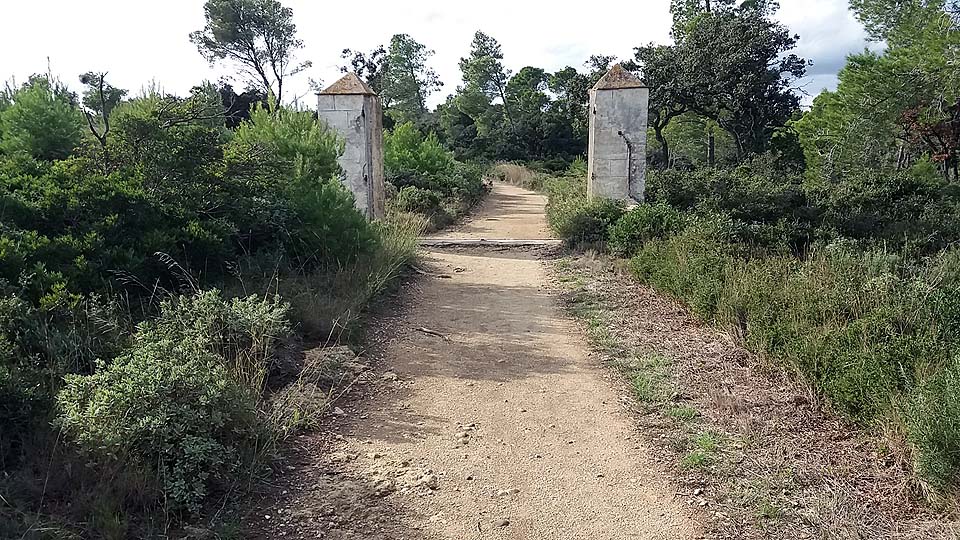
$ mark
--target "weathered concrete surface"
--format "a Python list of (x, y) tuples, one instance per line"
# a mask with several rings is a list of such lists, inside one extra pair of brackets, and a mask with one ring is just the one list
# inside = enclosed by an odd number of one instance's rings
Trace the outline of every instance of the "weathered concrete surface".
[(354, 194), (358, 209), (371, 219), (383, 217), (385, 210), (382, 128), (382, 111), (378, 96), (353, 73), (349, 73), (318, 95), (318, 116), (343, 137), (345, 144), (344, 151), (338, 161), (344, 173), (343, 182)]
[(643, 201), (645, 184), (649, 88), (618, 64), (611, 69), (590, 91), (588, 170), (588, 194), (592, 197), (600, 197), (619, 200)]

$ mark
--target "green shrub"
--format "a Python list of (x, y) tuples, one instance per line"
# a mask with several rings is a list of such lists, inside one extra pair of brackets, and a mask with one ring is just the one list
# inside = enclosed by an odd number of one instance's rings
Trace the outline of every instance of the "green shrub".
[(914, 461), (917, 472), (935, 492), (944, 493), (956, 485), (958, 472), (960, 468), (960, 357), (955, 356), (941, 370), (926, 380), (918, 390), (908, 407), (907, 419), (908, 423), (908, 438), (914, 449)]
[(42, 160), (62, 159), (68, 156), (81, 141), (83, 123), (81, 112), (67, 90), (56, 81), (43, 77), (33, 77), (29, 82), (12, 94), (11, 101), (0, 113), (0, 153), (9, 156), (27, 156)]
[(840, 243), (811, 253), (805, 261), (786, 255), (752, 251), (730, 241), (736, 234), (729, 218), (694, 217), (680, 234), (644, 243), (630, 264), (639, 279), (686, 302), (698, 316), (733, 332), (746, 346), (769, 361), (776, 362), (803, 379), (845, 416), (865, 426), (881, 423), (900, 424), (908, 434), (920, 476), (941, 490), (954, 485), (960, 461), (956, 460), (960, 407), (952, 397), (960, 384), (955, 352), (960, 340), (960, 266), (957, 253), (949, 251), (934, 259), (917, 262), (881, 250), (867, 251)]
[(368, 221), (356, 207), (353, 194), (339, 182), (328, 182), (314, 187), (304, 186), (291, 190), (291, 196), (298, 218), (291, 226), (293, 252), (301, 266), (307, 269), (323, 265), (341, 266), (355, 261), (359, 255), (372, 251), (376, 245), (376, 236)]
[(250, 110), (250, 118), (239, 125), (234, 134), (232, 144), (238, 145), (246, 151), (251, 149), (268, 150), (271, 158), (275, 160), (278, 167), (286, 170), (285, 180), (315, 186), (336, 179), (340, 172), (337, 160), (344, 150), (344, 145), (337, 133), (318, 120), (314, 112), (257, 104)]
[(670, 206), (663, 204), (642, 204), (623, 215), (610, 229), (609, 234), (610, 239), (608, 248), (614, 253), (621, 256), (632, 256), (644, 243), (654, 239), (664, 238), (681, 230), (683, 226), (683, 219), (679, 212)]
[(205, 291), (195, 295), (178, 297), (162, 303), (160, 316), (153, 320), (142, 323), (138, 330), (138, 338), (150, 340), (170, 338), (186, 340), (200, 344), (223, 361), (231, 373), (248, 387), (255, 396), (260, 392), (264, 374), (268, 371), (270, 361), (277, 342), (288, 337), (291, 330), (287, 317), (288, 306), (280, 301), (279, 297), (265, 299), (255, 296), (225, 300), (218, 291)]
[(721, 296), (726, 286), (726, 268), (729, 264), (734, 251), (729, 241), (732, 225), (730, 220), (721, 216), (694, 216), (688, 219), (686, 228), (676, 235), (668, 238), (646, 242), (630, 263), (633, 272), (644, 282), (686, 301), (697, 315), (708, 321), (714, 320)]
[(556, 232), (570, 245), (593, 245), (606, 243), (609, 238), (609, 230), (624, 214), (624, 203), (607, 199), (591, 199), (576, 207), (569, 209), (569, 213), (558, 219), (554, 227)]
[(385, 136), (385, 165), (388, 183), (400, 191), (388, 202), (391, 210), (403, 213), (411, 212), (420, 214), (428, 219), (432, 227), (437, 229), (449, 224), (469, 210), (487, 192), (483, 180), (485, 166), (457, 162), (432, 133), (424, 138), (412, 123), (408, 122), (400, 125)]
[(488, 189), (487, 185), (483, 181), (487, 167), (479, 164), (457, 162), (449, 172), (446, 178), (446, 183), (449, 187), (449, 191), (455, 198), (464, 202), (467, 207), (471, 206), (482, 198), (486, 193)]
[(735, 241), (768, 248), (784, 249), (801, 254), (812, 241), (812, 230), (817, 221), (817, 211), (809, 205), (801, 176), (794, 171), (782, 170), (771, 156), (760, 156), (731, 169), (706, 168), (689, 171), (673, 169), (652, 172), (648, 175), (647, 196), (650, 203), (663, 203), (678, 209), (713, 215), (722, 214), (730, 217), (736, 224)]
[(139, 343), (135, 349), (117, 359), (107, 368), (92, 376), (69, 376), (59, 397), (64, 430), (103, 464), (123, 463), (123, 468), (148, 471), (174, 510), (199, 511), (212, 490), (227, 486), (242, 465), (244, 452), (256, 444), (257, 430), (255, 411), (245, 392), (229, 375), (220, 360), (194, 343), (165, 340)]
[(554, 232), (569, 245), (600, 244), (607, 242), (609, 228), (623, 216), (626, 206), (621, 202), (604, 199), (587, 199), (585, 182), (578, 178), (561, 177), (551, 179), (545, 183), (549, 198), (547, 209), (547, 219)]
[(429, 176), (438, 175), (450, 170), (455, 163), (452, 154), (443, 147), (436, 135), (432, 133), (425, 138), (411, 121), (398, 126), (391, 132), (386, 133), (384, 137), (384, 164), (388, 172), (414, 171), (421, 174)]
[(442, 206), (442, 200), (440, 195), (437, 191), (411, 186), (407, 186), (400, 189), (396, 197), (393, 202), (395, 209), (401, 212), (408, 212), (421, 214), (429, 218), (443, 211)]
[(256, 298), (226, 301), (214, 291), (166, 301), (157, 320), (140, 325), (132, 347), (92, 375), (67, 375), (64, 388), (57, 397), (61, 425), (67, 434), (102, 467), (117, 468), (127, 474), (137, 470), (151, 479), (171, 509), (198, 513), (210, 496), (229, 487), (242, 467), (251, 464), (266, 436), (255, 409), (275, 341), (288, 331), (285, 317), (286, 307), (277, 301)]

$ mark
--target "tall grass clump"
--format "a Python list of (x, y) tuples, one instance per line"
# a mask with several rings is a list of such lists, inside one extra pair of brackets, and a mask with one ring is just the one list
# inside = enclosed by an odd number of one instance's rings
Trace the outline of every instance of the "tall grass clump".
[(535, 171), (519, 163), (501, 162), (493, 166), (492, 173), (497, 179), (503, 182), (530, 190), (537, 191), (542, 191), (545, 187), (546, 181), (551, 177), (544, 173)]

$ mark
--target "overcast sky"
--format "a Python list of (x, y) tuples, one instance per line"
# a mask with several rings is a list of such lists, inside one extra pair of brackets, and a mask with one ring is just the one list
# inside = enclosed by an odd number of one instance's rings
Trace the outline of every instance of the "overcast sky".
[[(563, 0), (485, 0), (479, 3), (444, 0), (375, 0), (343, 2), (316, 0), (281, 0), (293, 10), (299, 36), (306, 45), (299, 58), (312, 60), (315, 66), (289, 84), (293, 94), (307, 95), (309, 76), (329, 84), (339, 77), (340, 53), (344, 48), (369, 50), (397, 33), (407, 33), (437, 52), (431, 62), (446, 86), (429, 100), (435, 105), (460, 84), (458, 59), (467, 54), (473, 33), (480, 28), (501, 42), (507, 66), (515, 71), (528, 64), (552, 71), (570, 65), (579, 68), (591, 54), (607, 54), (629, 59), (633, 47), (650, 42), (669, 43), (669, 0), (597, 0), (570, 2)], [(203, 0), (20, 0), (5, 2), (0, 41), (0, 78), (22, 82), (32, 73), (46, 72), (48, 57), (53, 72), (76, 89), (78, 75), (89, 70), (109, 72), (109, 82), (136, 92), (154, 79), (167, 91), (183, 94), (202, 80), (217, 80), (231, 71), (208, 66), (188, 39), (188, 33), (203, 27)], [(836, 85), (836, 74), (848, 53), (861, 51), (866, 45), (863, 29), (849, 11), (847, 0), (781, 0), (780, 19), (801, 38), (798, 53), (815, 62), (802, 86), (811, 96)]]

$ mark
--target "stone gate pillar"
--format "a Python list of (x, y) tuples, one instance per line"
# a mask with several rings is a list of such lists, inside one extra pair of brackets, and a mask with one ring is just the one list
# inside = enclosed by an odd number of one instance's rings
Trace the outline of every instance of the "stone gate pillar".
[(639, 202), (644, 201), (649, 90), (638, 78), (617, 63), (590, 91), (588, 169), (588, 196)]
[(385, 211), (382, 110), (379, 98), (355, 73), (349, 73), (318, 94), (318, 117), (339, 133), (345, 142), (345, 150), (338, 160), (343, 172), (343, 182), (354, 194), (357, 207), (369, 219), (384, 217)]

